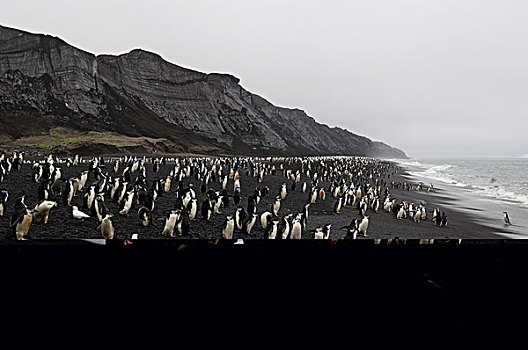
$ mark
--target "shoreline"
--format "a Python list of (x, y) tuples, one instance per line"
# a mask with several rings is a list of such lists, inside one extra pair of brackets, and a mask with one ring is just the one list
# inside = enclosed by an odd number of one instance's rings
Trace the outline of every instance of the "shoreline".
[[(373, 239), (456, 239), (500, 239), (505, 238), (495, 233), (496, 229), (478, 222), (474, 216), (459, 210), (455, 210), (451, 204), (456, 202), (456, 198), (442, 187), (436, 187), (429, 193), (424, 190), (419, 191), (413, 190), (393, 189), (390, 185), (391, 181), (416, 185), (421, 182), (411, 176), (405, 168), (393, 161), (386, 161), (396, 167), (397, 171), (387, 182), (392, 198), (396, 199), (398, 204), (401, 200), (416, 203), (423, 203), (427, 209), (427, 220), (417, 224), (409, 218), (397, 220), (392, 213), (387, 213), (381, 207), (379, 213), (373, 213), (372, 220), (369, 230)], [(437, 206), (441, 211), (445, 211), (448, 217), (448, 227), (437, 227), (431, 219), (431, 212)]]
[[(454, 211), (463, 213), (467, 217), (478, 224), (491, 228), (493, 232), (503, 238), (524, 239), (528, 238), (527, 234), (528, 230), (525, 219), (526, 209), (522, 204), (502, 197), (495, 197), (481, 191), (481, 188), (461, 183), (455, 177), (449, 181), (435, 178), (444, 175), (434, 173), (434, 177), (429, 177), (420, 173), (423, 169), (417, 169), (412, 165), (407, 166), (394, 161), (398, 166), (403, 167), (407, 178), (415, 182), (423, 182), (428, 185), (431, 181), (437, 187), (439, 186), (448, 197), (444, 198), (438, 193), (438, 202)], [(503, 211), (507, 211), (511, 218), (515, 218), (514, 225), (506, 226), (503, 220)], [(438, 165), (434, 164), (433, 168)]]
[[(442, 184), (433, 184), (434, 188), (429, 194), (425, 191), (410, 191), (394, 190), (397, 194), (408, 197), (407, 200), (422, 202), (426, 205), (428, 211), (432, 210), (434, 207), (438, 207), (441, 211), (445, 211), (448, 217), (448, 224), (446, 228), (446, 237), (442, 238), (457, 239), (508, 239), (500, 234), (508, 232), (483, 223), (477, 215), (470, 214), (470, 211), (480, 211), (480, 209), (467, 207), (464, 212), (458, 205), (461, 201), (456, 198), (452, 192)], [(394, 164), (398, 167), (399, 173), (395, 176), (400, 181), (417, 184), (422, 181), (409, 174), (408, 170), (398, 164)]]

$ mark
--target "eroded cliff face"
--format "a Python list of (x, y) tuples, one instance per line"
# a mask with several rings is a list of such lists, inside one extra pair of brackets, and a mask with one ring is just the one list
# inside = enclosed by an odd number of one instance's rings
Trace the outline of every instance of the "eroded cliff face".
[[(119, 56), (105, 55), (96, 56), (76, 48), (55, 37), (33, 34), (0, 26), (0, 121), (13, 127), (0, 132), (15, 137), (59, 125), (68, 125), (84, 130), (111, 131), (130, 136), (163, 137), (180, 143), (211, 144), (220, 149), (241, 154), (314, 155), (360, 155), (399, 158), (407, 157), (403, 152), (382, 143), (376, 142), (341, 129), (320, 124), (300, 110), (277, 107), (259, 96), (248, 92), (239, 85), (239, 79), (227, 74), (207, 74), (180, 67), (164, 60), (158, 55), (139, 49)], [(20, 127), (18, 121), (32, 121), (36, 126), (32, 128)]]

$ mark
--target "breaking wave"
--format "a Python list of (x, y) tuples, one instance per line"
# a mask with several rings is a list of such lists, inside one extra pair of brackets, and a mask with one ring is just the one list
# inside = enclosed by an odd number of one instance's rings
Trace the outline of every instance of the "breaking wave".
[[(492, 199), (509, 202), (514, 202), (520, 204), (524, 207), (528, 207), (528, 184), (523, 184), (514, 185), (509, 181), (503, 181), (503, 183), (493, 182), (489, 184), (483, 183), (482, 174), (477, 170), (472, 171), (471, 167), (464, 167), (463, 165), (445, 164), (430, 164), (414, 160), (407, 161), (399, 161), (398, 164), (407, 169), (409, 174), (422, 180), (436, 181), (442, 183), (474, 191), (476, 193)], [(496, 167), (496, 164), (489, 163), (489, 167)], [(465, 169), (457, 169), (462, 166)], [(480, 176), (480, 180), (476, 179)]]

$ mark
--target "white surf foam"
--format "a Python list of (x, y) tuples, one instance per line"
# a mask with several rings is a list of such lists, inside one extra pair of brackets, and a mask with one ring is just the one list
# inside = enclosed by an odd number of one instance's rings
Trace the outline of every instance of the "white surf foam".
[(407, 167), (415, 167), (426, 168), (428, 165), (422, 163), (418, 161), (409, 160), (411, 161), (396, 160), (397, 163), (402, 166)]
[(454, 176), (450, 173), (445, 171), (455, 167), (455, 165), (449, 164), (445, 164), (437, 165), (427, 164), (416, 162), (421, 164), (421, 165), (424, 170), (415, 171), (409, 171), (410, 174), (419, 177), (426, 178), (432, 180), (439, 181), (444, 183), (451, 184), (461, 187), (467, 187), (468, 185), (454, 178)]
[(513, 202), (520, 203), (524, 207), (528, 207), (528, 195), (519, 194), (503, 188), (499, 187), (500, 186), (492, 187), (476, 186), (477, 191), (486, 196), (492, 198), (497, 199), (508, 202)]
[[(475, 191), (478, 195), (483, 195), (489, 198), (509, 202), (509, 203), (514, 202), (520, 204), (524, 207), (528, 207), (528, 195), (518, 193), (521, 192), (526, 192), (521, 189), (518, 191), (511, 189), (507, 189), (500, 185), (488, 186), (472, 183), (467, 183), (448, 170), (457, 168), (457, 165), (449, 164), (433, 165), (422, 163), (418, 161), (407, 162), (407, 165), (416, 166), (421, 166), (424, 170), (409, 171), (410, 175), (420, 178), (424, 178), (435, 181)], [(400, 165), (405, 167), (405, 163)]]

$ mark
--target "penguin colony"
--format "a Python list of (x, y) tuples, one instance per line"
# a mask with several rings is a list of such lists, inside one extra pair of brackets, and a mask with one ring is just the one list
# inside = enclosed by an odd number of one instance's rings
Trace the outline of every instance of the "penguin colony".
[[(22, 153), (0, 155), (0, 216), (8, 216), (7, 230), (12, 239), (47, 238), (46, 232), (56, 239), (55, 231), (65, 232), (60, 238), (170, 238), (174, 237), (242, 239), (249, 238), (280, 239), (328, 239), (369, 237), (372, 213), (384, 212), (391, 213), (395, 220), (408, 220), (414, 223), (442, 227), (448, 226), (447, 214), (438, 208), (429, 211), (423, 203), (414, 203), (392, 197), (392, 190), (419, 191), (431, 191), (434, 187), (391, 181), (390, 177), (398, 170), (393, 164), (375, 159), (359, 157), (298, 157), (282, 158), (230, 157), (226, 158), (206, 157), (138, 157), (128, 156), (108, 158), (98, 157), (84, 158), (79, 156), (62, 158), (52, 155), (36, 160), (27, 160)], [(31, 182), (31, 193), (19, 193), (14, 199), (10, 192), (14, 189), (3, 188), (1, 183), (8, 177), (13, 177), (19, 182)], [(350, 224), (339, 227), (332, 226), (333, 217), (344, 216)], [(310, 222), (314, 213), (328, 215), (328, 222)], [(68, 218), (54, 219), (54, 211), (69, 212)], [(325, 210), (320, 203), (333, 202), (333, 211)], [(30, 177), (19, 178), (22, 169), (30, 169)], [(280, 179), (280, 185), (271, 185), (270, 178)], [(290, 199), (294, 192), (296, 200)]]

